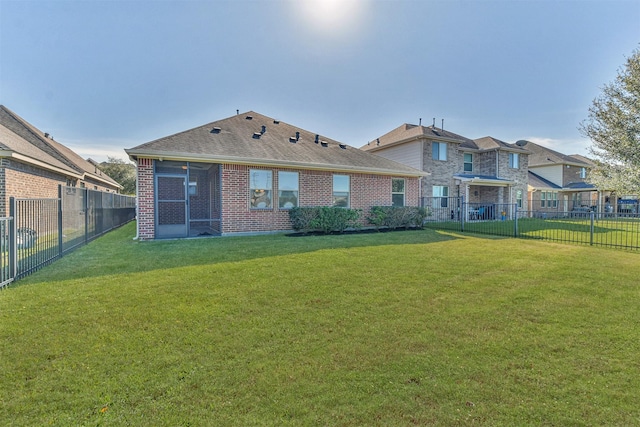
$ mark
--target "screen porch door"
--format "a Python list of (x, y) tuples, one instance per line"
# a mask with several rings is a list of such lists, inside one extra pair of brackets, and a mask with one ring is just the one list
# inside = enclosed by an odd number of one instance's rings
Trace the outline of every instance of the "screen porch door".
[(187, 192), (187, 177), (184, 175), (156, 175), (156, 186), (157, 190), (156, 207), (157, 216), (156, 221), (156, 238), (179, 237), (185, 237), (188, 235)]

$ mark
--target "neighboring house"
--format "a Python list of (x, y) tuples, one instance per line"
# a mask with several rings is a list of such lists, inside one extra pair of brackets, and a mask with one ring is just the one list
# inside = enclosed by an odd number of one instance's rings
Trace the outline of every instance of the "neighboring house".
[(85, 187), (91, 189), (118, 193), (122, 186), (68, 148), (54, 140), (50, 135), (39, 130), (5, 107), (0, 105), (0, 215), (8, 215), (8, 203), (10, 197), (23, 198), (54, 198), (58, 196), (58, 185)]
[(288, 212), (292, 207), (339, 206), (363, 209), (365, 214), (371, 206), (399, 204), (416, 207), (419, 203), (419, 177), (423, 175), (421, 171), (368, 153), (266, 116), (250, 111), (156, 140), (125, 150), (137, 164), (138, 182), (138, 238), (145, 240), (158, 238), (269, 232), (292, 230)]
[(589, 170), (593, 167), (593, 163), (584, 157), (576, 155), (566, 155), (529, 141), (522, 140), (515, 143), (530, 152), (529, 161), (529, 179), (528, 196), (532, 210), (544, 212), (561, 211), (565, 212), (576, 211), (580, 212), (594, 209), (599, 206), (604, 212), (606, 204), (610, 202), (604, 192), (598, 192), (597, 188), (587, 180)]
[(488, 137), (472, 140), (437, 127), (409, 124), (404, 124), (366, 145), (361, 149), (429, 173), (421, 179), (421, 194), (425, 204), (441, 215), (450, 215), (452, 219), (457, 215), (455, 207), (450, 206), (448, 198), (463, 196), (465, 201), (473, 210), (464, 214), (473, 218), (485, 218), (494, 217), (505, 208), (499, 205), (518, 204), (519, 209), (527, 210), (526, 190), (527, 183), (528, 151), (519, 146)]

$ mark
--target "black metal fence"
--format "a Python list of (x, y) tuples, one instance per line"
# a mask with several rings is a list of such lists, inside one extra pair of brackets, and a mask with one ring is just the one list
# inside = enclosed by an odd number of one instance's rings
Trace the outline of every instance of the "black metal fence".
[[(636, 250), (640, 249), (640, 214), (634, 213), (602, 212), (586, 210), (556, 211), (552, 213), (547, 211), (522, 211), (514, 204), (466, 203), (461, 196), (450, 198), (424, 198), (423, 205), (428, 211), (425, 227), (437, 229), (522, 238), (547, 240), (568, 243), (594, 245)], [(448, 216), (443, 213), (446, 204)]]
[(81, 188), (60, 186), (58, 198), (48, 199), (30, 199), (10, 198), (10, 217), (0, 218), (0, 248), (2, 255), (0, 262), (0, 289), (15, 280), (23, 277), (61, 257), (66, 253), (135, 218), (135, 197), (103, 192)]

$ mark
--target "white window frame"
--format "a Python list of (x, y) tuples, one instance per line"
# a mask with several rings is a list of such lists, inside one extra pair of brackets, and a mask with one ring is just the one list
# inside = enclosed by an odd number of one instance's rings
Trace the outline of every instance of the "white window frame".
[[(299, 172), (283, 171), (278, 171), (278, 208), (287, 210), (299, 206)], [(295, 176), (295, 185), (289, 185), (293, 180)], [(284, 195), (285, 192), (289, 193), (288, 195)], [(294, 198), (295, 202), (291, 200)]]
[(516, 204), (518, 208), (522, 208), (523, 206), (523, 190), (519, 189), (517, 190), (516, 191)]
[[(333, 206), (348, 208), (350, 207), (350, 193), (351, 195), (350, 186), (350, 175), (345, 175), (333, 174)], [(340, 202), (346, 198), (346, 205)], [(345, 186), (345, 182), (346, 180), (346, 188)]]
[(509, 167), (513, 169), (519, 169), (520, 165), (519, 164), (519, 153), (509, 153)]
[(439, 208), (448, 207), (449, 187), (447, 186), (440, 186), (434, 185), (432, 188), (432, 208)]
[[(406, 198), (405, 196), (406, 186), (406, 180), (403, 178), (392, 178), (392, 206), (405, 206), (405, 202)], [(394, 196), (402, 196), (402, 202), (403, 203), (399, 204), (394, 203)], [(397, 191), (396, 186), (393, 184), (397, 182), (402, 182), (401, 189), (401, 191)]]
[[(466, 172), (473, 172), (473, 154), (471, 153), (463, 153), (463, 171)], [(468, 162), (466, 159), (468, 155), (470, 159)], [(467, 171), (467, 165), (469, 165), (469, 169)]]
[(580, 172), (580, 178), (582, 179), (586, 179), (587, 171), (586, 167), (581, 167)]
[(272, 209), (273, 205), (273, 174), (272, 170), (258, 169), (249, 169), (249, 204), (251, 209)]
[(443, 161), (447, 161), (447, 143), (443, 142), (439, 142), (433, 141), (432, 144), (432, 156), (434, 160)]

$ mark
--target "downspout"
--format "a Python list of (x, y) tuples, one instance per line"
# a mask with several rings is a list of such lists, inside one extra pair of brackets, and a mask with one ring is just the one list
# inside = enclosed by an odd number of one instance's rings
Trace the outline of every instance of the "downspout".
[(136, 234), (133, 240), (138, 240), (139, 238), (139, 228), (140, 224), (139, 215), (139, 165), (137, 159), (136, 160), (136, 165), (137, 163), (136, 172), (136, 200), (135, 204), (136, 214)]

